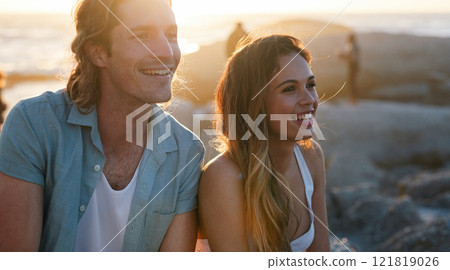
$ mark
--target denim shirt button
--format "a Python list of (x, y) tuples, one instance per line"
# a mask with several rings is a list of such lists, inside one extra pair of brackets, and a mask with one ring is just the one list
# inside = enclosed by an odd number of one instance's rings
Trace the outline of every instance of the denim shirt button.
[(95, 171), (98, 172), (99, 172), (101, 168), (100, 165), (95, 165), (94, 168)]
[(83, 205), (82, 204), (79, 208), (80, 213), (81, 212), (84, 212), (86, 209), (87, 208)]

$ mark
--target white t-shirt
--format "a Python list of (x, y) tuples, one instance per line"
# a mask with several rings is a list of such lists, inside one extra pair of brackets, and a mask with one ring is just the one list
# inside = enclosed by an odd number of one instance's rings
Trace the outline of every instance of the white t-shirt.
[(89, 252), (97, 252), (101, 251), (112, 252), (117, 252), (122, 251), (125, 228), (127, 224), (132, 201), (136, 188), (137, 176), (139, 169), (140, 163), (132, 179), (125, 189), (119, 191), (112, 189), (103, 173), (95, 189), (83, 216), (78, 225), (76, 244), (75, 251), (80, 252), (88, 251)]

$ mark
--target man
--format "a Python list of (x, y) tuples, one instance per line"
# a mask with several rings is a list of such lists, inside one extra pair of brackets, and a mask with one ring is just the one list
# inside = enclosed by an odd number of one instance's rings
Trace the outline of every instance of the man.
[(350, 94), (350, 98), (351, 104), (356, 105), (358, 99), (358, 95), (356, 83), (357, 76), (359, 69), (360, 56), (359, 55), (359, 47), (357, 43), (355, 33), (350, 33), (347, 38), (347, 42), (344, 50), (338, 55), (347, 62), (347, 83)]
[(238, 22), (235, 28), (228, 38), (226, 48), (226, 56), (227, 58), (233, 55), (234, 52), (239, 44), (238, 44), (241, 39), (248, 36), (248, 33), (245, 31), (241, 22)]
[[(169, 4), (164, 0), (80, 0), (76, 10), (77, 34), (71, 46), (78, 64), (70, 76), (66, 90), (55, 93), (48, 92), (39, 97), (20, 102), (11, 112), (6, 121), (0, 144), (0, 250), (21, 251), (194, 251), (197, 227), (195, 211), (198, 183), (204, 151), (202, 144), (186, 129), (154, 104), (168, 101), (171, 97), (171, 80), (180, 60), (180, 52), (177, 42), (177, 27)], [(132, 132), (147, 139), (146, 147), (128, 142), (127, 117), (140, 110), (146, 104), (151, 104), (153, 115), (149, 123), (150, 131), (137, 127)]]
[(0, 69), (0, 132), (1, 132), (4, 121), (3, 114), (6, 109), (6, 104), (3, 103), (2, 98), (2, 89), (5, 87), (6, 83), (6, 76)]

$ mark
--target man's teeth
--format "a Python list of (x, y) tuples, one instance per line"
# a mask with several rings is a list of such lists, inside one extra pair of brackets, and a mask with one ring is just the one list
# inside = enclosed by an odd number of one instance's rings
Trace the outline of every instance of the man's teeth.
[(308, 120), (312, 118), (312, 114), (310, 112), (309, 114), (305, 114), (298, 116), (298, 120)]
[(171, 73), (170, 70), (166, 69), (162, 70), (150, 70), (146, 69), (148, 70), (141, 70), (141, 74), (142, 73), (146, 75), (158, 75), (162, 76), (169, 75)]

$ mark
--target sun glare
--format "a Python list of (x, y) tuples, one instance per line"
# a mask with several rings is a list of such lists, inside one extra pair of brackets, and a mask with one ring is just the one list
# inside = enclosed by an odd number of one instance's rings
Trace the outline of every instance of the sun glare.
[[(343, 9), (351, 0), (324, 0), (308, 1), (286, 0), (279, 0), (275, 2), (272, 0), (233, 0), (222, 1), (200, 0), (172, 0), (175, 13), (179, 16), (186, 17), (190, 17), (198, 15), (233, 14), (256, 13), (281, 13), (285, 12), (308, 13), (320, 13), (337, 12)], [(355, 0), (351, 4), (345, 12), (363, 12), (382, 13), (389, 12), (399, 13), (410, 12), (419, 13), (442, 12), (450, 12), (450, 2), (446, 0), (429, 0), (425, 2), (422, 0), (397, 0), (359, 1)], [(72, 7), (76, 0), (0, 0), (0, 13), (70, 13)]]
[(13, 13), (70, 13), (72, 7), (76, 0), (38, 0), (40, 1), (32, 0), (18, 0), (14, 1), (8, 0), (0, 0), (0, 9), (2, 12)]

